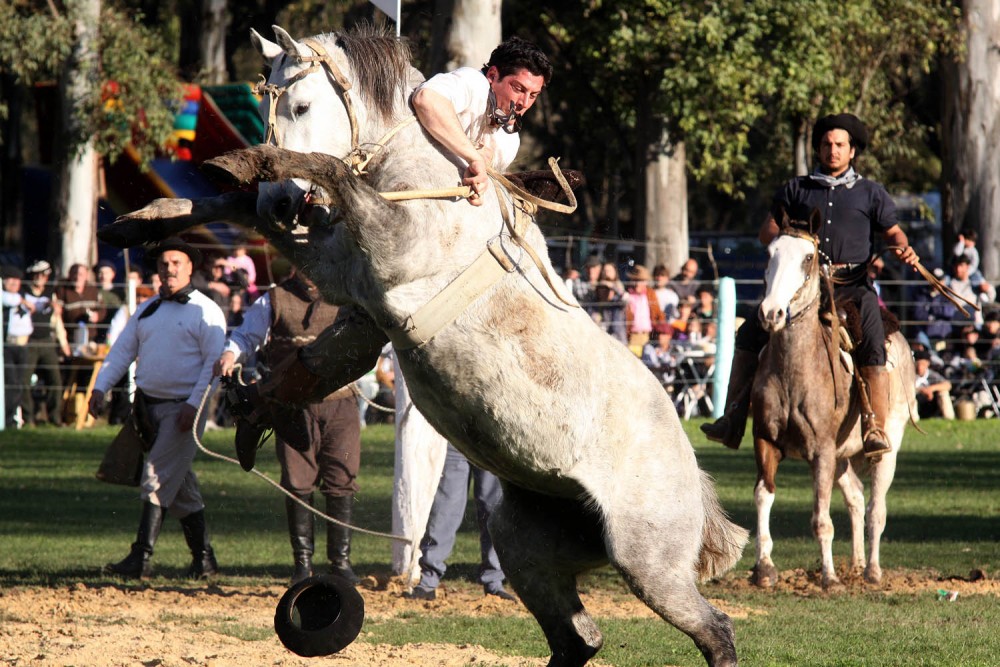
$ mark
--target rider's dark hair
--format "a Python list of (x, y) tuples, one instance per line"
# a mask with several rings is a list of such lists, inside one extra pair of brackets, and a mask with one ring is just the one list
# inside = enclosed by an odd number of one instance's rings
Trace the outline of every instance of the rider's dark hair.
[(552, 66), (545, 54), (533, 43), (515, 36), (511, 36), (494, 49), (487, 64), (482, 69), (482, 73), (486, 73), (490, 67), (497, 67), (500, 79), (512, 74), (522, 69), (526, 69), (534, 75), (543, 77), (544, 84), (548, 85), (552, 75)]

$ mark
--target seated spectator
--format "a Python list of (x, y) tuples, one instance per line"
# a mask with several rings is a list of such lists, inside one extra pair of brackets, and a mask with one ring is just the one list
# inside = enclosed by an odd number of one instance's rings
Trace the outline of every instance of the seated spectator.
[(600, 276), (602, 265), (600, 258), (595, 255), (589, 255), (585, 261), (583, 274), (573, 285), (573, 294), (586, 312), (593, 316), (594, 304), (597, 300), (596, 293), (596, 288), (600, 280)]
[(628, 344), (626, 325), (625, 305), (611, 284), (600, 282), (595, 291), (596, 300), (591, 313), (592, 319), (607, 333), (624, 345)]
[(1000, 359), (1000, 310), (994, 308), (987, 311), (984, 315), (984, 323), (979, 335), (979, 339), (976, 345), (979, 357), (987, 361), (991, 361)]
[(648, 341), (655, 325), (666, 321), (655, 294), (649, 287), (651, 275), (644, 265), (636, 264), (627, 275), (630, 282), (623, 299), (626, 306), (626, 329), (628, 336), (628, 344), (638, 356), (641, 356), (643, 347)]
[[(981, 279), (973, 279), (970, 275), (970, 263), (968, 257), (961, 255), (954, 260), (951, 274), (945, 279), (944, 283), (955, 292), (973, 303), (984, 304), (996, 301), (996, 292), (992, 285)], [(981, 311), (972, 311), (971, 320), (978, 328), (983, 322)], [(953, 320), (970, 321), (957, 308)]]
[(661, 322), (654, 326), (655, 339), (644, 345), (641, 358), (643, 362), (657, 378), (664, 387), (670, 387), (676, 378), (677, 359), (673, 345), (673, 328), (665, 322)]
[[(102, 320), (105, 312), (103, 301), (98, 287), (90, 282), (89, 269), (83, 264), (75, 264), (70, 267), (66, 282), (56, 288), (55, 295), (63, 308), (63, 321), (75, 348), (90, 341), (96, 340), (98, 333), (96, 325)], [(81, 336), (81, 331), (86, 334)]]
[(920, 323), (920, 330), (917, 335), (917, 340), (928, 349), (943, 350), (952, 336), (952, 320), (959, 311), (949, 300), (935, 289), (927, 288), (922, 290), (916, 301), (914, 312), (914, 319)]
[(694, 312), (695, 317), (702, 320), (709, 320), (713, 321), (717, 318), (715, 302), (715, 297), (712, 289), (706, 286), (700, 286), (696, 292), (696, 306)]
[(600, 277), (600, 282), (612, 288), (617, 298), (623, 298), (625, 291), (624, 283), (620, 280), (618, 270), (615, 264), (610, 262), (606, 262), (601, 266)]
[(124, 302), (124, 292), (121, 287), (115, 284), (116, 268), (111, 261), (105, 259), (98, 262), (94, 269), (94, 273), (97, 279), (97, 288), (104, 307), (104, 312), (101, 318), (97, 323), (97, 343), (107, 343), (107, 331), (112, 319)]
[(931, 355), (927, 350), (919, 349), (914, 352), (916, 397), (919, 417), (924, 418), (940, 416), (946, 419), (954, 419), (955, 415), (950, 392), (952, 387), (951, 383), (940, 373), (931, 367)]
[(699, 271), (699, 267), (697, 261), (690, 257), (682, 266), (680, 273), (674, 277), (670, 283), (670, 287), (675, 291), (681, 301), (689, 300), (693, 300), (700, 285), (696, 279)]
[(234, 290), (229, 294), (227, 321), (227, 331), (230, 332), (241, 325), (245, 316), (245, 304), (242, 290)]
[(653, 270), (653, 290), (656, 294), (657, 300), (668, 322), (677, 318), (678, 306), (680, 300), (678, 295), (669, 285), (670, 277), (666, 266), (662, 264), (657, 264)]
[(978, 281), (982, 281), (983, 277), (979, 270), (980, 260), (979, 252), (976, 246), (978, 238), (977, 232), (973, 229), (966, 226), (958, 236), (956, 244), (953, 249), (953, 257), (965, 256), (969, 261), (969, 272), (970, 278)]
[(681, 301), (678, 307), (678, 315), (676, 319), (670, 323), (674, 330), (675, 338), (685, 341), (688, 339), (687, 333), (690, 321), (693, 319), (693, 306), (691, 302), (687, 301)]
[[(248, 301), (252, 302), (256, 297), (258, 293), (256, 267), (253, 261), (247, 253), (247, 241), (246, 237), (240, 237), (233, 248), (232, 255), (226, 258), (226, 275), (238, 280), (247, 292)], [(238, 272), (243, 271), (242, 277)]]
[(565, 267), (562, 273), (562, 277), (567, 290), (571, 293), (575, 293), (575, 286), (580, 282), (581, 276), (580, 272), (576, 267), (569, 265)]
[(18, 428), (26, 421), (22, 400), (25, 392), (30, 391), (27, 373), (28, 350), (27, 345), (33, 329), (32, 318), (34, 307), (21, 292), (23, 272), (15, 266), (5, 266), (0, 269), (2, 276), (2, 331), (4, 339), (3, 351), (4, 363), (4, 379), (6, 426)]

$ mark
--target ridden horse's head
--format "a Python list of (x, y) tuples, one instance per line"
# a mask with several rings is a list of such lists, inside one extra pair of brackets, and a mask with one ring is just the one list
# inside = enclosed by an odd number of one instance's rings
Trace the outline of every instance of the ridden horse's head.
[[(377, 135), (406, 111), (409, 92), (422, 77), (409, 64), (410, 55), (405, 43), (374, 28), (363, 28), (350, 33), (321, 35), (297, 41), (279, 26), (273, 26), (277, 42), (271, 42), (251, 29), (251, 42), (270, 67), (269, 76), (261, 87), (262, 97), (259, 112), (267, 128), (268, 142), (285, 149), (300, 152), (320, 152), (349, 160), (364, 144), (377, 140)], [(323, 194), (311, 193), (311, 184), (303, 180), (284, 183), (260, 184), (257, 209), (262, 218), (288, 225), (294, 223), (303, 206), (312, 199), (323, 202)]]
[(779, 331), (819, 297), (819, 272), (818, 249), (816, 233), (821, 221), (817, 211), (813, 211), (807, 226), (793, 223), (782, 213), (781, 232), (768, 246), (769, 260), (765, 276), (765, 297), (760, 305), (758, 316), (763, 328), (772, 333)]

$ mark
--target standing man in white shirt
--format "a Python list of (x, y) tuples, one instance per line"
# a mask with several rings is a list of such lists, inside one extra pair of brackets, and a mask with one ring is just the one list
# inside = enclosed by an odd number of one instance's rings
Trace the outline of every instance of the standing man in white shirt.
[[(150, 448), (146, 456), (140, 484), (143, 509), (136, 540), (129, 553), (122, 561), (107, 565), (107, 571), (129, 578), (150, 577), (153, 550), (166, 510), (179, 517), (193, 559), (186, 576), (204, 579), (217, 573), (217, 563), (207, 535), (203, 502), (197, 478), (191, 466), (197, 447), (194, 436), (195, 417), (205, 391), (212, 379), (213, 366), (224, 348), (226, 327), (223, 312), (210, 298), (194, 289), (190, 282), (194, 266), (200, 264), (200, 252), (176, 238), (162, 242), (154, 252), (161, 281), (159, 296), (140, 305), (112, 347), (96, 380), (89, 407), (91, 415), (98, 416), (104, 409), (106, 392), (126, 373), (131, 362), (137, 361), (135, 404), (143, 403), (148, 414), (148, 427), (143, 434)], [(200, 436), (207, 415), (203, 414), (197, 426)]]
[(0, 269), (3, 284), (2, 301), (4, 346), (3, 350), (4, 362), (6, 427), (18, 427), (27, 420), (23, 414), (18, 419), (17, 410), (22, 407), (22, 397), (30, 391), (27, 379), (28, 341), (33, 329), (32, 318), (35, 308), (21, 292), (23, 273), (17, 266), (5, 266)]

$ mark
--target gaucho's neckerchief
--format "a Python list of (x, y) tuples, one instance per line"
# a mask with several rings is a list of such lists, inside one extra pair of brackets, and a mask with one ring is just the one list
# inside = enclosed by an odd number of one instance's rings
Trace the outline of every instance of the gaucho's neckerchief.
[(839, 177), (835, 177), (823, 173), (817, 169), (813, 173), (809, 175), (809, 178), (827, 187), (846, 186), (847, 190), (853, 188), (863, 177), (856, 172), (852, 166)]
[(153, 315), (164, 301), (173, 301), (181, 304), (185, 304), (190, 301), (190, 294), (196, 290), (190, 282), (176, 292), (165, 297), (161, 291), (160, 298), (153, 302), (143, 313), (138, 316), (140, 320)]

